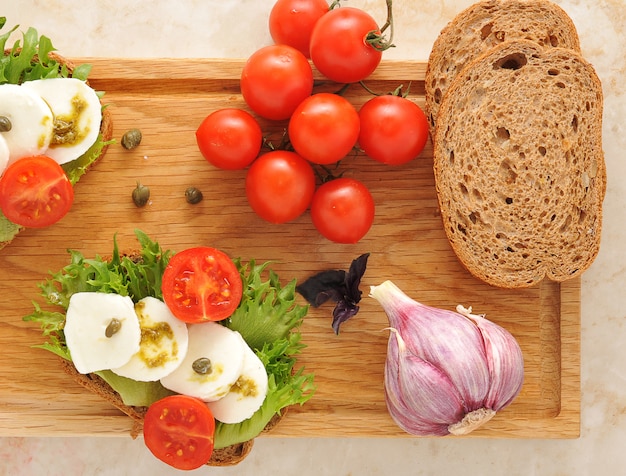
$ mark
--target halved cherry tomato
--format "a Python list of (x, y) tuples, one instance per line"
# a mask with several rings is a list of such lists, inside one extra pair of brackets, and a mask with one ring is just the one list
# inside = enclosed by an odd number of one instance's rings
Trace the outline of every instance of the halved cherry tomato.
[(428, 122), (424, 113), (420, 107), (407, 98), (395, 95), (384, 95), (374, 97), (366, 102), (359, 111), (359, 115), (361, 127), (359, 139), (359, 144), (366, 154), (377, 161), (391, 165), (401, 165), (417, 157), (425, 147), (429, 134)]
[(242, 295), (242, 282), (240, 274), (234, 262), (224, 253), (214, 248), (201, 246), (186, 249), (173, 255), (163, 273), (161, 289), (164, 301), (174, 316), (187, 323), (198, 323), (208, 321), (218, 321), (229, 317), (239, 305)]
[(263, 219), (272, 223), (284, 223), (293, 220), (305, 212), (311, 202), (315, 189), (315, 174), (310, 164), (303, 158), (296, 153), (283, 150), (277, 150), (264, 154), (255, 161), (248, 170), (245, 187), (248, 201), (255, 213)]
[(203, 120), (196, 132), (196, 138), (199, 149), (205, 159), (213, 165), (221, 169), (232, 170), (242, 169), (249, 165), (259, 154), (262, 143), (262, 131), (260, 125), (252, 115), (245, 110), (234, 108), (225, 108), (214, 111)]
[(0, 179), (0, 207), (7, 219), (20, 226), (38, 228), (46, 227), (55, 223), (65, 216), (72, 206), (74, 198), (74, 190), (67, 176), (61, 166), (50, 157), (41, 155), (19, 159), (8, 167)]
[(159, 400), (151, 405), (146, 412), (143, 429), (144, 441), (149, 450), (160, 460), (177, 469), (184, 470), (191, 470), (199, 468), (208, 462), (214, 449), (214, 440), (215, 420), (212, 413), (206, 404), (197, 398), (181, 395), (172, 395)]
[(366, 235), (373, 223), (375, 212), (375, 205), (372, 195), (363, 183), (355, 179), (343, 177), (330, 180), (319, 187), (312, 200), (310, 213), (314, 226), (326, 238), (337, 243), (352, 244), (357, 242)]
[(289, 45), (299, 50), (308, 58), (310, 57), (309, 46), (312, 29), (319, 18), (329, 11), (329, 7), (326, 0), (277, 0), (270, 13), (269, 20), (269, 28), (271, 36), (275, 43)]
[(312, 69), (306, 57), (299, 50), (287, 45), (269, 45), (258, 50), (250, 56), (243, 68), (240, 83), (241, 90), (244, 100), (253, 111), (260, 116), (272, 120), (284, 120), (290, 117), (293, 111), (302, 100), (311, 95), (313, 87), (313, 76)]
[(295, 110), (288, 124), (288, 132), (291, 143), (297, 153), (309, 161), (319, 164), (329, 164), (337, 162), (343, 158), (353, 149), (359, 136), (360, 124), (358, 113), (352, 104), (345, 98), (336, 94), (328, 93), (317, 93), (304, 100)]

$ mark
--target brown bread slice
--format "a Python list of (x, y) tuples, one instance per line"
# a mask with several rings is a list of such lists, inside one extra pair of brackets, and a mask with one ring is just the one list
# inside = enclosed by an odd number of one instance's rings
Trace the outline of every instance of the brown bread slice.
[(533, 41), (544, 47), (563, 47), (580, 51), (579, 38), (574, 24), (568, 15), (557, 5), (547, 0), (487, 0), (474, 4), (457, 15), (442, 31), (434, 43), (429, 59), (425, 79), (425, 110), (429, 120), (431, 136), (433, 135), (440, 103), (455, 77), (470, 61), (494, 46), (508, 40), (525, 39)]
[(520, 40), (500, 44), (470, 63), (452, 83), (441, 105), (434, 141), (434, 173), (444, 228), (453, 249), (462, 263), (473, 275), (492, 285), (506, 288), (525, 287), (539, 283), (545, 276), (558, 282), (579, 275), (591, 265), (599, 250), (603, 202), (606, 186), (606, 172), (602, 147), (602, 87), (593, 67), (575, 51), (559, 48), (545, 49), (533, 42)]
[[(102, 119), (100, 127), (100, 131), (104, 142), (107, 143), (103, 148), (99, 156), (89, 167), (90, 168), (104, 156), (108, 148), (108, 142), (111, 140), (113, 131), (113, 123), (111, 114), (109, 108), (103, 108), (102, 113)], [(48, 55), (50, 59), (56, 60), (59, 65), (64, 65), (71, 74), (75, 67), (74, 63), (66, 58), (51, 51)], [(1, 250), (12, 242), (15, 237), (13, 239), (6, 241), (0, 241), (0, 250)], [(9, 48), (3, 52), (6, 55), (10, 54), (11, 50)], [(18, 232), (15, 236), (18, 236), (20, 232), (25, 229), (21, 226)]]

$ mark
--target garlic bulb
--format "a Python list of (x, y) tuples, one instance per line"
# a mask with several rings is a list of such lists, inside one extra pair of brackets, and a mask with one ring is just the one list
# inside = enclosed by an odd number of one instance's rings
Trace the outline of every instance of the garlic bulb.
[(385, 397), (389, 413), (400, 428), (409, 433), (421, 436), (465, 435), (494, 417), (495, 413), (510, 404), (519, 393), (523, 380), (523, 356), (518, 343), (507, 330), (481, 316), (472, 314), (471, 310), (458, 306), (456, 312), (426, 306), (410, 298), (389, 280), (380, 285), (371, 287), (370, 296), (380, 302), (388, 317), (391, 331), (389, 339), (384, 376)]

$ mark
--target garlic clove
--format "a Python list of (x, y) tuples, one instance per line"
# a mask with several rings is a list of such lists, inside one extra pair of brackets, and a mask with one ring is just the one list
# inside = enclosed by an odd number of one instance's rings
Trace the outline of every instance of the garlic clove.
[(385, 368), (385, 396), (388, 409), (392, 418), (400, 428), (409, 433), (420, 436), (442, 436), (449, 433), (450, 422), (461, 421), (465, 413), (461, 396), (447, 376), (436, 367), (424, 360), (412, 354), (407, 348), (403, 339), (396, 329), (392, 328), (388, 343), (388, 350)]
[(467, 413), (482, 408), (490, 386), (490, 375), (482, 335), (474, 323), (458, 313), (423, 305), (408, 296), (389, 280), (380, 285), (371, 287), (370, 296), (380, 302), (388, 317), (390, 326), (398, 331), (404, 340), (409, 351), (414, 355), (432, 364), (448, 377), (461, 396)]
[(520, 392), (524, 378), (524, 361), (521, 349), (516, 339), (505, 329), (482, 316), (471, 313), (471, 308), (467, 309), (459, 305), (457, 311), (473, 321), (483, 336), (491, 380), (490, 388), (484, 403), (486, 408), (498, 411), (508, 405)]

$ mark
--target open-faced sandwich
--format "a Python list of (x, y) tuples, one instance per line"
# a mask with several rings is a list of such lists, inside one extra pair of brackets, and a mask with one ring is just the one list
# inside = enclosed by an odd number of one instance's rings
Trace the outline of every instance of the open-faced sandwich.
[[(74, 196), (73, 186), (88, 169), (104, 155), (112, 133), (111, 117), (101, 102), (102, 94), (91, 88), (87, 81), (90, 65), (77, 66), (55, 53), (51, 42), (45, 35), (40, 37), (34, 28), (29, 28), (12, 47), (7, 47), (7, 42), (17, 26), (0, 36), (0, 101), (0, 249), (7, 245), (24, 228), (49, 226), (61, 219), (71, 208)], [(0, 30), (5, 26), (6, 18), (0, 16)]]
[(164, 250), (141, 231), (135, 231), (142, 249), (134, 254), (120, 254), (115, 241), (111, 258), (88, 258), (73, 250), (69, 264), (40, 285), (45, 304), (35, 304), (35, 310), (23, 320), (38, 322), (48, 340), (40, 347), (56, 354), (61, 360), (63, 369), (82, 385), (102, 396), (134, 420), (133, 437), (142, 431), (147, 447), (161, 460), (179, 469), (193, 469), (206, 464), (217, 466), (237, 464), (250, 452), (255, 437), (275, 424), (288, 406), (305, 403), (314, 393), (313, 375), (295, 368), (296, 357), (304, 346), (298, 329), (309, 307), (296, 304), (296, 280), (282, 286), (277, 275), (265, 264), (232, 260), (222, 252), (210, 247), (194, 247), (173, 254)]

